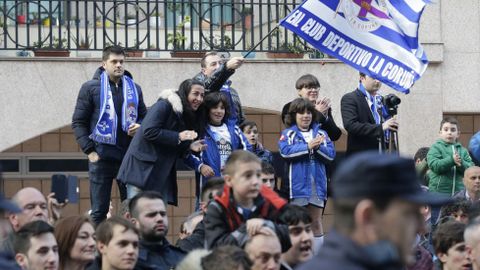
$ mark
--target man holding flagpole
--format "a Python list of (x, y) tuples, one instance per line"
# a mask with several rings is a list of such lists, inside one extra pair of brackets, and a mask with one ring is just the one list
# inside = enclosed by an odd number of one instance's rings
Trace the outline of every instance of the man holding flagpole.
[[(104, 48), (102, 58), (102, 66), (97, 69), (92, 79), (83, 84), (80, 90), (72, 120), (72, 127), (78, 143), (84, 153), (88, 155), (89, 164), (90, 194), (92, 212), (91, 217), (97, 225), (105, 219), (109, 209), (112, 184), (131, 140), (138, 128), (147, 111), (140, 86), (134, 82), (131, 74), (124, 70), (125, 52), (122, 47), (114, 45)], [(121, 200), (126, 199), (126, 188), (123, 184), (116, 182), (119, 187)]]
[(341, 100), (341, 110), (344, 128), (347, 130), (348, 134), (346, 155), (350, 155), (357, 152), (371, 150), (377, 150), (382, 153), (387, 147), (385, 136), (385, 130), (397, 131), (398, 127), (398, 121), (393, 117), (383, 122), (380, 97), (377, 93), (382, 85), (381, 82), (362, 73), (359, 74), (359, 85), (357, 89), (344, 95)]

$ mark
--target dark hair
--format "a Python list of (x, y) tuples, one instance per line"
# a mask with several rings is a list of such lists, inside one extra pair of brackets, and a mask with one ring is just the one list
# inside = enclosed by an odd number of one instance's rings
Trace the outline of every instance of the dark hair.
[(111, 45), (113, 46), (108, 46), (103, 49), (102, 56), (102, 61), (107, 61), (109, 58), (111, 54), (116, 54), (125, 56), (125, 50), (123, 47), (116, 45)]
[(259, 164), (261, 164), (261, 160), (254, 154), (248, 151), (242, 150), (236, 150), (232, 152), (232, 153), (228, 158), (225, 165), (224, 170), (224, 174), (227, 175), (233, 175), (237, 166), (237, 162), (246, 163), (255, 162)]
[(252, 127), (250, 128), (256, 127), (258, 128), (257, 124), (256, 123), (256, 122), (248, 120), (246, 120), (239, 125), (241, 126), (239, 126), (243, 133), (246, 127)]
[(130, 199), (126, 199), (122, 201), (120, 207), (120, 213), (119, 213), (122, 218), (123, 216), (124, 218), (125, 214), (129, 213), (129, 207)]
[(236, 246), (228, 246), (219, 246), (213, 249), (210, 254), (202, 258), (201, 263), (202, 268), (206, 270), (224, 270), (239, 269), (239, 266), (242, 266), (242, 269), (246, 270), (250, 270), (253, 264), (249, 258), (247, 253), (242, 249)]
[(262, 173), (267, 174), (275, 174), (275, 170), (272, 164), (268, 162), (264, 161), (263, 160), (261, 164), (262, 166)]
[[(202, 188), (201, 193), (201, 197), (200, 197), (203, 201), (203, 198), (209, 190), (214, 189), (219, 189), (223, 190), (224, 182), (225, 182), (223, 178), (221, 177), (213, 177), (207, 180), (207, 181)], [(209, 198), (209, 200), (213, 199), (214, 198)]]
[(315, 119), (316, 113), (314, 105), (307, 99), (303, 98), (297, 98), (291, 102), (287, 115), (285, 115), (285, 123), (287, 127), (290, 127), (297, 124), (296, 121), (296, 114), (299, 113), (303, 113), (307, 111), (309, 111), (312, 115), (312, 121), (310, 127), (315, 121)]
[(138, 218), (139, 213), (137, 209), (136, 209), (138, 201), (139, 200), (143, 198), (146, 199), (151, 199), (151, 200), (155, 199), (159, 199), (163, 201), (164, 201), (161, 193), (160, 193), (156, 191), (142, 191), (130, 199), (129, 206), (129, 211), (132, 217), (137, 218)]
[(230, 115), (230, 105), (229, 101), (227, 97), (224, 93), (220, 92), (211, 92), (206, 95), (204, 100), (205, 114), (206, 119), (210, 120), (209, 117), (209, 113), (211, 109), (222, 103), (225, 109), (225, 114), (222, 120), (222, 124), (226, 122)]
[(421, 160), (421, 161), (426, 159), (427, 158), (428, 150), (429, 152), (429, 147), (422, 147), (418, 149), (414, 156), (414, 160)]
[(60, 260), (59, 263), (60, 269), (64, 269), (67, 261), (71, 259), (70, 257), (70, 253), (74, 245), (81, 227), (86, 223), (88, 223), (94, 227), (93, 223), (88, 216), (80, 215), (75, 216), (71, 216), (60, 219), (55, 225), (55, 238), (57, 239), (58, 247), (58, 252)]
[(199, 85), (204, 87), (204, 83), (198, 80), (194, 79), (187, 79), (181, 83), (177, 92), (182, 102), (183, 110), (183, 119), (187, 129), (193, 129), (199, 134), (199, 138), (204, 132), (204, 126), (205, 122), (204, 113), (204, 106), (202, 103), (196, 112), (191, 107), (188, 101), (188, 96), (191, 91), (193, 85)]
[(303, 88), (319, 88), (320, 86), (320, 84), (317, 78), (313, 75), (309, 74), (306, 74), (297, 79), (295, 86), (297, 90), (301, 90)]
[(471, 222), (475, 220), (476, 218), (480, 216), (480, 202), (478, 201), (476, 201), (471, 204), (468, 213), (470, 223)]
[(436, 256), (440, 253), (446, 254), (450, 248), (456, 244), (464, 241), (464, 232), (466, 225), (462, 223), (455, 221), (450, 221), (443, 223), (438, 226), (433, 234), (433, 245)]
[(218, 55), (218, 52), (216, 51), (212, 51), (205, 53), (206, 54), (202, 57), (201, 62), (201, 67), (204, 68), (206, 67), (206, 58), (209, 56), (214, 56)]
[(472, 203), (467, 200), (463, 199), (456, 199), (456, 200), (441, 207), (439, 218), (439, 223), (442, 223), (448, 220), (454, 214), (459, 211), (461, 211), (465, 214), (468, 215), (470, 208), (471, 204)]
[(54, 233), (54, 228), (50, 225), (44, 221), (38, 220), (26, 224), (20, 228), (20, 229), (15, 235), (13, 242), (13, 246), (15, 253), (20, 253), (27, 254), (31, 246), (30, 238), (36, 237), (46, 233)]
[(453, 124), (457, 126), (457, 129), (459, 129), (459, 125), (457, 119), (455, 117), (449, 116), (447, 116), (443, 118), (440, 124), (440, 130), (441, 130), (444, 124), (447, 123)]
[(121, 217), (115, 216), (105, 220), (99, 224), (95, 232), (97, 242), (104, 243), (102, 244), (108, 245), (109, 243), (113, 237), (113, 230), (116, 225), (121, 226), (124, 228), (122, 232), (123, 233), (129, 230), (133, 231), (135, 234), (139, 235), (139, 232), (137, 228), (129, 221)]
[(312, 219), (308, 211), (305, 207), (300, 206), (291, 204), (287, 204), (281, 211), (281, 212), (278, 217), (277, 222), (281, 224), (292, 225), (296, 225), (303, 221), (304, 224), (308, 224), (312, 223)]

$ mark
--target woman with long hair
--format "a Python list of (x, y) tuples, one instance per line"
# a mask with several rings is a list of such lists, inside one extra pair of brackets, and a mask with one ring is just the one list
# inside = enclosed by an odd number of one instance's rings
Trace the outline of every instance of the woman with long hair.
[(127, 197), (131, 199), (139, 190), (153, 190), (161, 193), (165, 201), (170, 204), (177, 205), (176, 159), (180, 157), (185, 157), (189, 149), (196, 152), (203, 150), (205, 147), (202, 140), (197, 140), (198, 133), (202, 132), (204, 122), (202, 119), (204, 91), (203, 83), (189, 78), (181, 83), (178, 90), (166, 90), (161, 93), (159, 99), (149, 110), (138, 131), (134, 137), (121, 164), (117, 178), (118, 180), (127, 184)]
[(55, 226), (55, 236), (58, 246), (58, 252), (60, 260), (59, 267), (60, 270), (85, 270), (89, 264), (94, 261), (96, 248), (95, 249), (94, 229), (92, 221), (90, 220), (88, 216), (70, 216), (59, 220)]

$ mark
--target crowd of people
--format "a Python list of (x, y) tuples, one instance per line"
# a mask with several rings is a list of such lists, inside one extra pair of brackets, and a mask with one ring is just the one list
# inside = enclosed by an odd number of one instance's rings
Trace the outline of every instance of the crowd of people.
[[(177, 89), (161, 91), (158, 100), (147, 109), (140, 86), (125, 68), (125, 51), (119, 45), (104, 48), (101, 67), (96, 70), (92, 80), (82, 84), (72, 119), (72, 127), (82, 151), (88, 156), (91, 212), (85, 215), (61, 217), (64, 204), (57, 203), (54, 193), (46, 196), (31, 186), (20, 190), (10, 200), (0, 197), (1, 236), (0, 269), (59, 269), (63, 270), (108, 269), (276, 270), (283, 269), (469, 269), (480, 270), (480, 171), (465, 148), (458, 142), (459, 126), (455, 118), (445, 118), (440, 124), (439, 140), (430, 147), (420, 149), (412, 160), (387, 151), (399, 127), (395, 115), (388, 112), (379, 93), (381, 83), (365, 74), (359, 73), (357, 89), (343, 96), (340, 105), (344, 126), (348, 134), (346, 160), (337, 165), (334, 142), (343, 135), (333, 118), (330, 98), (319, 96), (320, 82), (311, 74), (301, 75), (294, 85), (299, 97), (283, 106), (282, 118), (285, 128), (279, 135), (278, 148), (284, 166), (274, 168), (272, 154), (259, 141), (257, 124), (244, 116), (238, 91), (232, 87), (231, 77), (244, 62), (243, 58), (222, 59), (217, 52), (208, 52), (201, 61), (201, 71), (190, 79), (184, 80)], [(179, 159), (195, 172), (196, 186), (195, 211), (182, 223), (177, 243), (169, 243), (166, 237), (169, 227), (166, 204), (177, 205), (177, 163)], [(111, 187), (115, 179), (120, 190), (121, 210), (109, 216)], [(333, 200), (334, 224), (325, 237), (322, 219), (325, 206)]]

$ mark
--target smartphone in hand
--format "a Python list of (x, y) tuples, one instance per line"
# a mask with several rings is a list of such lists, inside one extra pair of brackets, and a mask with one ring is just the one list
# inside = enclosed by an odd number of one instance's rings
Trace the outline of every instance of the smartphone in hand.
[(78, 179), (76, 176), (68, 175), (68, 176), (61, 174), (56, 174), (52, 175), (52, 179), (51, 192), (55, 193), (55, 197), (58, 203), (64, 203), (68, 199), (68, 203), (78, 203)]

